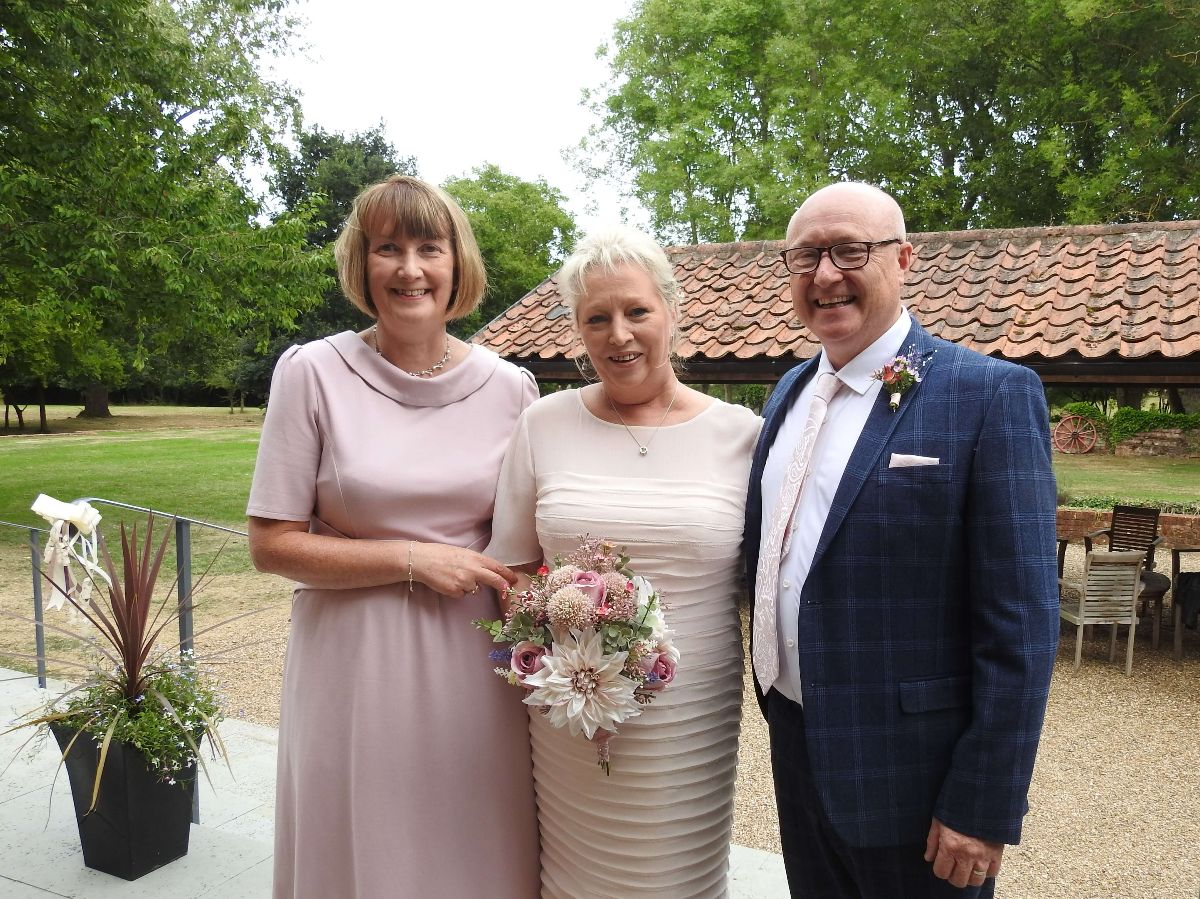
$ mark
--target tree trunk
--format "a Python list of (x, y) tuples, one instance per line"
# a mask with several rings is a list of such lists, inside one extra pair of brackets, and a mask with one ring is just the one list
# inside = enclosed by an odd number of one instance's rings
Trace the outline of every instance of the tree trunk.
[(46, 411), (45, 393), (45, 389), (44, 385), (39, 385), (37, 389), (37, 399), (39, 407), (39, 432), (45, 434), (50, 432), (48, 427)]
[(1120, 389), (1120, 406), (1132, 408), (1136, 410), (1141, 410), (1141, 403), (1145, 393), (1144, 389), (1137, 387), (1126, 387)]
[(1178, 387), (1168, 387), (1167, 392), (1169, 411), (1176, 414), (1184, 414), (1186, 410), (1183, 403), (1182, 397)]
[(109, 406), (109, 390), (107, 386), (102, 384), (89, 384), (83, 389), (84, 408), (78, 417), (83, 418), (107, 418), (112, 416)]

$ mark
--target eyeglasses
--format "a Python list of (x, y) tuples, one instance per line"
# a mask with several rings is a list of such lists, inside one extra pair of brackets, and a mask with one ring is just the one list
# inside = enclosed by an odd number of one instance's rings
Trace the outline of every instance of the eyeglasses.
[(805, 274), (813, 272), (818, 268), (823, 254), (827, 253), (834, 266), (841, 270), (851, 270), (863, 267), (869, 262), (872, 247), (901, 243), (899, 237), (885, 240), (846, 242), (824, 247), (795, 247), (786, 249), (780, 253), (786, 268), (793, 274)]

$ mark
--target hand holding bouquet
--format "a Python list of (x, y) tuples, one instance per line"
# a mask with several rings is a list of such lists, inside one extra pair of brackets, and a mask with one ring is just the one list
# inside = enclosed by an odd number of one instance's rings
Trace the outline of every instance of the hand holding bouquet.
[[(674, 679), (679, 656), (668, 635), (658, 595), (646, 579), (633, 574), (627, 567), (628, 558), (607, 541), (583, 537), (579, 548), (564, 558), (556, 558), (554, 570), (544, 566), (533, 576), (528, 590), (510, 594), (510, 606), (503, 620), (473, 622), (509, 648), (491, 652), (492, 661), (508, 663), (494, 670), (506, 680), (529, 691), (523, 702), (541, 709), (552, 725), (592, 739), (599, 732), (616, 732), (618, 724), (641, 713), (641, 707)], [(599, 763), (607, 773), (610, 767), (607, 740), (599, 741)]]

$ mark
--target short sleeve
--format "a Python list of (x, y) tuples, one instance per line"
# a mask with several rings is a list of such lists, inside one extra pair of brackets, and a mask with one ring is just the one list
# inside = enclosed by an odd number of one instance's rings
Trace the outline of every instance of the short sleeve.
[(526, 410), (519, 419), (501, 468), (494, 510), (491, 542), (483, 553), (507, 565), (518, 565), (541, 561), (543, 555), (536, 531), (536, 480), (529, 429), (530, 412)]
[(539, 398), (539, 392), (534, 375), (526, 369), (520, 368), (522, 388), (522, 402), (521, 407), (522, 411), (530, 406), (535, 401)]
[(316, 499), (316, 484), (322, 449), (319, 421), (318, 395), (312, 366), (299, 347), (292, 347), (280, 357), (273, 374), (267, 412), (265, 417), (246, 515), (277, 520), (308, 521), (313, 516)]

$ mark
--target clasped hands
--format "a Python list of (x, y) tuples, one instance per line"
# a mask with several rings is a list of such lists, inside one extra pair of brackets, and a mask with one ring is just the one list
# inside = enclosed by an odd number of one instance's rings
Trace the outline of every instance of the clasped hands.
[(412, 564), (414, 577), (439, 594), (453, 598), (460, 598), (477, 592), (479, 587), (490, 587), (501, 593), (517, 582), (517, 576), (511, 569), (497, 561), (472, 550), (443, 544), (427, 543), (414, 543), (412, 549)]

